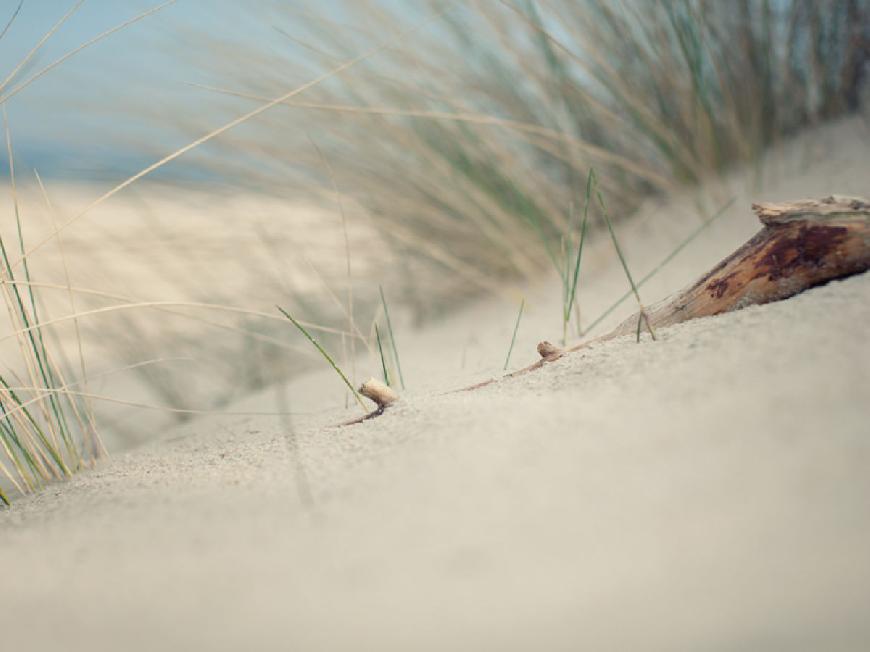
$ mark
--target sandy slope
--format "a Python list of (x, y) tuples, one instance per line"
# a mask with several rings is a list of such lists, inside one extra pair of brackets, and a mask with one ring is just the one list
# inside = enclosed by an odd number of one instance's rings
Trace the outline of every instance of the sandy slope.
[[(615, 340), (557, 362), (538, 373), (471, 393), (442, 393), (499, 371), (516, 306), (493, 298), (416, 335), (399, 329), (408, 390), (403, 404), (379, 419), (345, 431), (327, 427), (348, 416), (333, 376), (321, 372), (243, 402), (238, 409), (273, 409), (285, 400), (297, 414), (291, 422), (272, 417), (207, 418), (0, 513), (2, 606), (0, 621), (4, 649), (233, 649), (860, 650), (870, 643), (870, 371), (870, 274), (807, 292), (788, 301), (685, 324), (662, 333), (658, 343)], [(709, 207), (736, 194), (736, 208), (644, 289), (652, 301), (692, 279), (756, 230), (747, 201), (839, 193), (870, 194), (866, 126), (854, 121), (822, 132), (770, 159), (763, 192), (747, 192), (744, 176), (707, 189)], [(692, 196), (649, 208), (622, 232), (630, 260), (639, 272), (650, 269), (696, 222)], [(530, 306), (519, 337), (515, 364), (528, 362), (536, 340), (559, 334), (555, 287), (528, 288)], [(585, 314), (594, 316), (625, 288), (604, 241), (590, 251), (590, 274), (582, 296)]]

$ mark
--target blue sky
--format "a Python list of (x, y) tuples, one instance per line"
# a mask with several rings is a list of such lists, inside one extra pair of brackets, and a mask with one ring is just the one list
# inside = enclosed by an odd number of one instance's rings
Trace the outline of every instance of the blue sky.
[[(268, 0), (237, 2), (229, 0), (179, 0), (174, 4), (115, 34), (68, 60), (6, 103), (18, 157), (25, 167), (39, 167), (49, 175), (101, 173), (106, 166), (127, 167), (138, 165), (131, 141), (146, 139), (152, 144), (165, 138), (168, 147), (174, 143), (171, 129), (161, 130), (158, 119), (149, 119), (133, 108), (139, 106), (156, 115), (188, 110), (194, 115), (208, 110), (208, 95), (189, 87), (188, 82), (209, 82), (194, 60), (209, 53), (191, 51), (185, 35), (200, 30), (224, 39), (238, 39), (267, 44), (277, 36), (271, 26)], [(158, 0), (86, 0), (29, 64), (22, 79), (101, 32), (159, 4)], [(4, 78), (57, 20), (75, 5), (75, 0), (25, 0), (21, 13), (0, 44), (0, 73)], [(5, 25), (19, 1), (0, 0), (0, 26)]]

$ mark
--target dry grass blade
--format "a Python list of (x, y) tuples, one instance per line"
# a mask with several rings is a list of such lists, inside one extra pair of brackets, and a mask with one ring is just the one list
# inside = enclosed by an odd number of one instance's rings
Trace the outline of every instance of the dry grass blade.
[[(58, 226), (58, 232), (63, 230), (101, 204), (137, 181), (196, 148), (301, 93), (333, 77), (390, 48), (393, 41), (381, 43), (358, 56), (349, 59), (309, 81), (232, 120), (179, 148), (136, 173), (98, 197), (79, 212)], [(51, 235), (27, 250), (20, 260), (15, 262), (11, 267), (16, 268), (27, 256), (31, 255), (56, 236)], [(427, 22), (404, 31), (399, 38), (406, 38), (423, 27)], [(434, 16), (438, 16), (447, 11), (446, 7)]]
[(78, 11), (84, 2), (84, 0), (78, 0), (52, 27), (20, 61), (0, 84), (0, 92), (2, 92), (8, 85), (31, 60), (62, 25)]
[(377, 323), (375, 323), (374, 326), (376, 338), (382, 369), (384, 381), (389, 387), (391, 384), (388, 372), (382, 345), (379, 329)]
[[(35, 73), (0, 96), (0, 104), (3, 104), (23, 90), (35, 81), (53, 69), (59, 66), (78, 53), (99, 42), (111, 35), (175, 3), (178, 0), (166, 0), (168, 1), (151, 8), (118, 25), (103, 32), (73, 49)], [(0, 89), (5, 88), (5, 83)]]

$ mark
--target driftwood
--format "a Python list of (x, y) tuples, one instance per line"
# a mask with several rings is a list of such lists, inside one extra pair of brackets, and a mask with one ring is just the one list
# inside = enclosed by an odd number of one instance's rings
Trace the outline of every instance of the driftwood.
[[(870, 269), (870, 201), (862, 198), (830, 196), (819, 200), (754, 204), (753, 209), (763, 225), (762, 229), (746, 243), (683, 291), (630, 317), (607, 334), (563, 350), (547, 342), (538, 344), (540, 360), (505, 377), (511, 377), (531, 372), (566, 355), (596, 343), (637, 332), (639, 319), (644, 316), (652, 331), (696, 318), (717, 315), (757, 304), (763, 304), (785, 299), (813, 287)], [(498, 379), (492, 379), (458, 390), (468, 391), (494, 383)]]
[[(670, 326), (695, 318), (720, 314), (756, 304), (763, 304), (785, 299), (809, 288), (870, 269), (870, 202), (863, 199), (832, 196), (821, 200), (807, 200), (795, 202), (754, 204), (753, 209), (764, 226), (756, 235), (688, 288), (646, 311), (653, 328)], [(637, 313), (604, 337), (610, 338), (635, 332), (638, 317)]]
[[(643, 318), (651, 331), (694, 319), (721, 314), (753, 305), (783, 300), (810, 288), (870, 269), (870, 201), (860, 198), (832, 196), (818, 200), (804, 200), (795, 202), (754, 204), (753, 209), (764, 227), (746, 243), (683, 291), (628, 318), (606, 335), (563, 349), (545, 341), (538, 344), (539, 361), (503, 377), (508, 378), (528, 373), (592, 344), (638, 332), (639, 321)], [(499, 381), (491, 379), (456, 391), (470, 391)], [(378, 410), (354, 423), (379, 415), (386, 406), (379, 403)]]

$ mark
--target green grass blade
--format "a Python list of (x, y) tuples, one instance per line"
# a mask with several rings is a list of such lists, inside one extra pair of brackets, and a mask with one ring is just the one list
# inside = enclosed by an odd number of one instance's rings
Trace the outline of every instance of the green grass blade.
[(279, 311), (296, 326), (296, 327), (315, 347), (332, 367), (350, 390), (356, 400), (363, 410), (368, 411), (361, 397), (345, 375), (331, 357), (317, 341), (297, 320), (280, 306), (275, 306)]
[(390, 338), (391, 347), (395, 358), (396, 364), (400, 379), (400, 383), (404, 391), (405, 387), (405, 384), (402, 371), (393, 330), (387, 304), (382, 286), (379, 284), (379, 290), (386, 321)]
[(508, 370), (509, 363), (514, 346), (524, 308), (524, 297), (521, 301), (510, 344), (503, 369)]
[(376, 322), (374, 325), (379, 354), (382, 365), (383, 376), (385, 382), (389, 387), (391, 384), (387, 370), (382, 344), (378, 326)]
[(6, 389), (13, 400), (21, 409), (27, 419), (33, 427), (37, 435), (45, 450), (57, 466), (58, 470), (67, 475), (71, 475), (70, 469), (67, 466), (60, 452), (48, 439), (43, 430), (35, 419), (30, 411), (26, 408), (21, 400), (4, 378), (0, 375), (0, 382)]
[[(648, 273), (638, 282), (638, 289), (650, 280), (686, 247), (715, 221), (724, 214), (733, 204), (736, 198), (732, 197), (729, 201), (718, 210), (715, 214), (700, 225), (691, 233), (664, 258)], [(604, 311), (600, 316), (596, 318), (586, 330), (587, 333), (594, 329), (626, 300), (632, 296), (632, 292), (628, 291)]]
[[(596, 197), (601, 207), (603, 217), (607, 226), (612, 241), (616, 252), (630, 285), (639, 307), (641, 314), (645, 311), (639, 293), (638, 288), (629, 269), (626, 259), (617, 238), (602, 195), (600, 191), (594, 169), (590, 169), (590, 182), (594, 183)], [(654, 341), (656, 336), (648, 320), (644, 320)]]
[(573, 270), (570, 293), (565, 307), (566, 321), (570, 318), (570, 312), (575, 301), (581, 263), (582, 254), (588, 223), (588, 211), (590, 200), (592, 177), (592, 170), (587, 178), (587, 184), (585, 196), (584, 211), (582, 224), (580, 230), (580, 237)]

